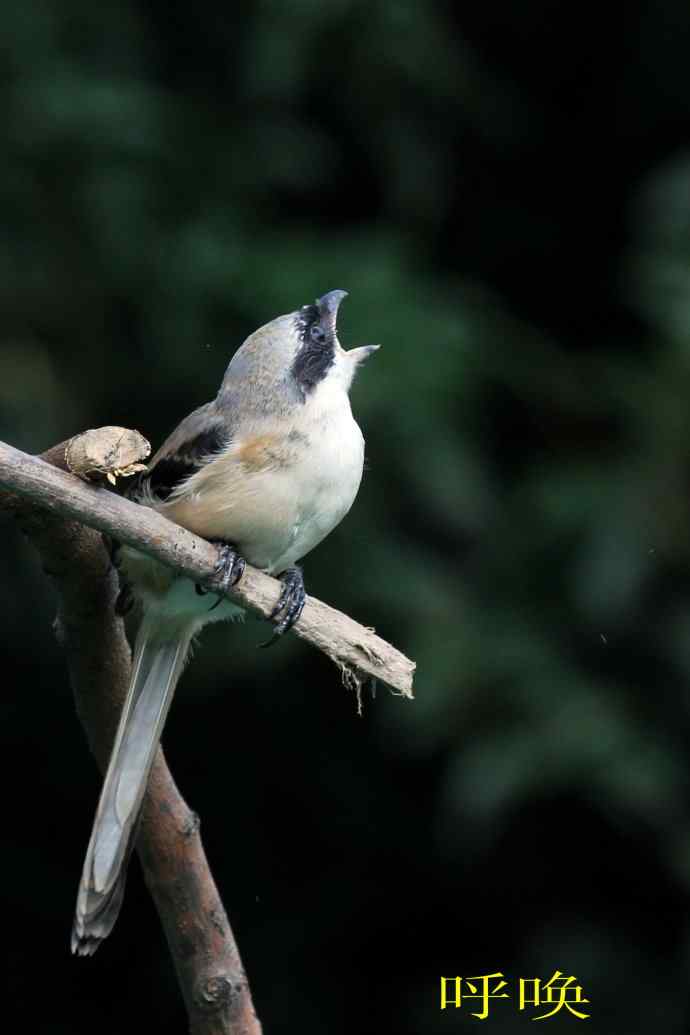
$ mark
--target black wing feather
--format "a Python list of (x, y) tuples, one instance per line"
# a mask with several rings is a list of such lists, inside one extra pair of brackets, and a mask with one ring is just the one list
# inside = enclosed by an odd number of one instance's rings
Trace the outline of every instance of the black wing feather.
[(227, 444), (228, 438), (222, 427), (215, 426), (201, 432), (181, 444), (175, 452), (161, 457), (143, 476), (144, 484), (148, 485), (152, 494), (162, 501), (166, 500), (180, 482), (196, 472), (209, 455), (220, 452)]
[(145, 492), (164, 502), (182, 481), (197, 471), (210, 456), (223, 450), (230, 441), (231, 431), (228, 419), (219, 413), (214, 402), (200, 407), (183, 420), (165, 441), (153, 458), (145, 472), (140, 475), (128, 494), (136, 499)]

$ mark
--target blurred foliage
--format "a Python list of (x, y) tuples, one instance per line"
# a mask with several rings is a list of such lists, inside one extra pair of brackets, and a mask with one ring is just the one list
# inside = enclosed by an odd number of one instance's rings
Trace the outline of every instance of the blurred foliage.
[[(204, 819), (204, 834), (268, 1032), (443, 1033), (478, 1024), (466, 1011), (438, 1011), (439, 976), (503, 971), (513, 978), (575, 973), (591, 1003), (590, 1032), (686, 1031), (690, 901), (688, 444), (690, 437), (690, 84), (687, 4), (614, 4), (590, 16), (543, 0), (517, 5), (343, 0), (176, 5), (40, 0), (4, 10), (0, 262), (0, 437), (35, 452), (86, 427), (114, 423), (137, 427), (156, 444), (186, 412), (213, 395), (232, 352), (255, 327), (338, 286), (351, 292), (341, 314), (342, 342), (382, 341), (384, 347), (353, 388), (353, 406), (368, 439), (368, 471), (353, 513), (305, 563), (309, 590), (378, 629), (418, 661), (417, 700), (412, 706), (380, 691), (361, 721), (330, 664), (295, 641), (263, 654), (257, 627), (209, 629), (180, 690), (165, 741), (181, 786)], [(120, 1032), (133, 1016), (166, 1032), (185, 1028), (174, 979), (135, 866), (117, 932), (89, 967), (65, 955), (72, 903), (99, 782), (70, 709), (64, 662), (50, 635), (51, 597), (26, 545), (9, 530), (0, 600), (5, 619), (2, 769), (11, 797), (3, 835), (6, 1001), (21, 1002), (33, 986), (37, 943), (50, 975), (50, 1016), (32, 1023), (35, 1032)], [(489, 1020), (492, 1032), (513, 1032), (527, 1017), (499, 1002)], [(561, 1014), (549, 1020), (552, 1035), (581, 1023)]]

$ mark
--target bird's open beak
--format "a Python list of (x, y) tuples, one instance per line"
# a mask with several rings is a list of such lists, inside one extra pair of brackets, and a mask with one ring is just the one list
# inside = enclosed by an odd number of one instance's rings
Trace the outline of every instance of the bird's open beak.
[(370, 344), (361, 346), (347, 350), (347, 355), (356, 365), (366, 360), (371, 355), (378, 350), (381, 346), (377, 344)]
[(329, 329), (331, 332), (335, 332), (338, 309), (341, 303), (348, 293), (343, 290), (336, 289), (327, 293), (315, 301), (319, 314), (322, 326)]

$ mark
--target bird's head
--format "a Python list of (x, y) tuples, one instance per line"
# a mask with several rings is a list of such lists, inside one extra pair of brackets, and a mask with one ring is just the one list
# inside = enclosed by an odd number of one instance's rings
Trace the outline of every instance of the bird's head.
[(340, 304), (348, 293), (342, 290), (333, 290), (322, 296), (312, 305), (305, 305), (293, 315), (298, 341), (291, 369), (291, 373), (305, 397), (327, 378), (336, 378), (341, 381), (345, 390), (349, 389), (359, 364), (378, 349), (379, 345), (364, 345), (348, 350), (343, 349), (337, 337), (337, 315)]
[(278, 317), (260, 328), (249, 337), (231, 361), (226, 378), (253, 381), (258, 390), (269, 382), (286, 381), (298, 399), (305, 403), (318, 386), (327, 381), (348, 391), (359, 365), (378, 349), (379, 345), (364, 345), (347, 350), (342, 348), (337, 335), (337, 316), (340, 304), (348, 293), (342, 290), (332, 290), (316, 300), (287, 315)]

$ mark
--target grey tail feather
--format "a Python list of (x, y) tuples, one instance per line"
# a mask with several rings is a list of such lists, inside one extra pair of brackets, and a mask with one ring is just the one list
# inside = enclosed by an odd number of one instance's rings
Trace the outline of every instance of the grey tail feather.
[(194, 623), (173, 628), (160, 625), (157, 616), (144, 614), (137, 638), (130, 685), (123, 708), (91, 835), (79, 888), (71, 941), (72, 952), (79, 955), (92, 955), (114, 926), (122, 903), (128, 862), (136, 841), (142, 803), (156, 750), (177, 682), (181, 673), (195, 629)]

